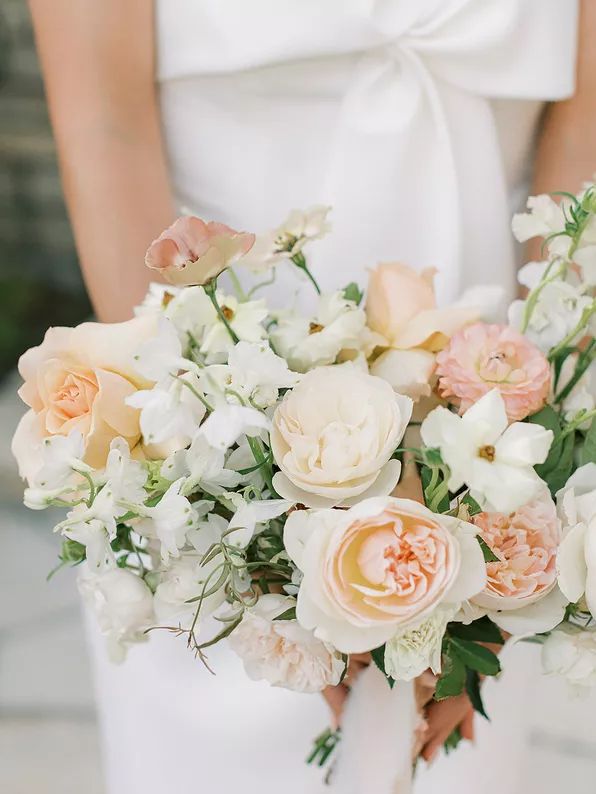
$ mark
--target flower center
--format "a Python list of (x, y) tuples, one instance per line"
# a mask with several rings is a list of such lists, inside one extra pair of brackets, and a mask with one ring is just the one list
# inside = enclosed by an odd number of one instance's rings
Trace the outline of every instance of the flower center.
[(485, 445), (478, 450), (478, 455), (482, 458), (487, 460), (492, 463), (495, 459), (496, 451), (494, 445)]
[(222, 305), (222, 313), (224, 317), (225, 317), (227, 321), (232, 321), (234, 318), (235, 314), (233, 310), (229, 307), (224, 305), (223, 307)]
[(312, 321), (309, 325), (309, 333), (310, 335), (315, 334), (320, 332), (325, 329), (324, 328), (325, 326), (319, 323), (313, 322)]

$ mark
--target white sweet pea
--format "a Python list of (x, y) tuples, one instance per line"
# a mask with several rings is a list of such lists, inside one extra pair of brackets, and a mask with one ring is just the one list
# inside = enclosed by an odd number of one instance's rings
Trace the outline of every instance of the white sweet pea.
[(444, 609), (439, 608), (427, 618), (415, 626), (398, 632), (386, 643), (384, 660), (386, 673), (398, 681), (411, 681), (430, 668), (435, 675), (441, 673), (442, 642), (448, 622), (454, 618), (455, 609)]
[(42, 464), (35, 476), (33, 482), (35, 488), (54, 490), (61, 489), (72, 482), (74, 472), (84, 472), (88, 473), (93, 471), (91, 467), (84, 463), (82, 459), (85, 452), (85, 445), (82, 433), (73, 430), (68, 436), (56, 435), (44, 439), (40, 449)]
[[(565, 218), (562, 206), (555, 202), (551, 196), (544, 194), (529, 197), (527, 201), (528, 212), (514, 215), (512, 223), (513, 232), (518, 241), (525, 242), (536, 236), (544, 237), (562, 232), (565, 228)], [(569, 239), (566, 244), (569, 245)]]
[[(251, 342), (257, 342), (266, 337), (266, 332), (263, 323), (269, 313), (264, 300), (245, 301), (241, 302), (232, 296), (226, 296), (217, 292), (217, 300), (229, 323), (239, 340)], [(205, 354), (207, 363), (220, 363), (224, 361), (235, 345), (222, 321), (217, 319), (205, 330), (200, 347), (200, 351)]]
[[(89, 570), (97, 572), (114, 567), (116, 561), (110, 543), (114, 531), (110, 532), (105, 522), (97, 518), (90, 517), (82, 505), (69, 512), (67, 521), (62, 525), (61, 530), (62, 535), (85, 546), (86, 560)], [(115, 524), (110, 529), (115, 530)]]
[(246, 502), (239, 507), (230, 521), (228, 529), (233, 531), (227, 537), (227, 542), (231, 545), (241, 548), (245, 548), (251, 540), (260, 524), (264, 524), (286, 513), (292, 507), (293, 502), (281, 499), (273, 499), (271, 500), (257, 500)]
[(346, 299), (341, 291), (323, 294), (319, 298), (317, 311), (314, 317), (309, 318), (291, 313), (280, 313), (277, 325), (272, 329), (270, 336), (274, 349), (288, 361), (290, 367), (297, 372), (305, 372), (318, 366), (334, 363), (342, 351), (363, 351), (370, 353), (376, 344), (380, 344), (382, 338), (367, 327), (365, 312), (352, 301)]
[(559, 587), (571, 603), (575, 603), (584, 596), (591, 615), (596, 616), (596, 463), (589, 463), (577, 469), (565, 486), (557, 495), (557, 501), (564, 528), (564, 535), (557, 558), (557, 566)]
[(294, 691), (311, 693), (321, 691), (326, 687), (338, 684), (345, 667), (342, 657), (332, 646), (315, 638), (313, 633), (305, 629), (295, 620), (274, 620), (296, 604), (293, 598), (271, 594), (262, 596), (254, 607), (246, 611), (240, 624), (230, 635), (230, 645), (243, 661), (246, 673), (252, 680), (265, 680), (274, 686), (280, 686)]
[[(515, 328), (523, 332), (540, 350), (547, 353), (564, 339), (568, 337), (578, 325), (585, 310), (593, 304), (593, 299), (584, 293), (583, 287), (562, 278), (556, 278), (542, 286), (531, 313), (528, 326), (524, 329), (524, 320), (527, 308), (527, 301), (517, 300), (512, 303), (509, 309), (509, 322)], [(519, 271), (519, 282), (530, 289), (536, 289), (548, 267), (546, 262), (541, 263), (531, 262)]]
[[(580, 411), (591, 412), (596, 406), (596, 360), (595, 358), (574, 386), (562, 404), (565, 420), (571, 422)], [(573, 354), (567, 357), (562, 365), (557, 385), (557, 391), (561, 392), (573, 377), (579, 355)], [(590, 425), (590, 419), (579, 428), (586, 431)]]
[(551, 633), (542, 646), (542, 662), (543, 672), (548, 675), (557, 675), (565, 679), (572, 694), (586, 697), (596, 684), (596, 630), (583, 630), (567, 625)]
[(163, 316), (159, 316), (157, 334), (143, 343), (139, 348), (134, 357), (136, 370), (144, 377), (153, 382), (160, 382), (169, 379), (169, 376), (177, 374), (180, 369), (187, 370), (192, 367), (192, 363), (185, 359), (182, 354), (182, 346), (176, 329), (172, 322)]
[(262, 274), (275, 267), (282, 262), (288, 257), (288, 253), (280, 248), (280, 242), (277, 230), (273, 230), (256, 236), (255, 242), (250, 250), (239, 261), (240, 265), (255, 274)]
[(83, 565), (78, 581), (79, 589), (84, 600), (95, 612), (101, 632), (107, 637), (109, 653), (113, 661), (122, 661), (126, 654), (126, 648), (129, 643), (144, 640), (144, 632), (154, 622), (153, 598), (150, 590), (142, 579), (129, 571), (123, 569), (115, 568), (95, 573)]
[[(222, 561), (217, 557), (204, 565), (201, 555), (194, 553), (185, 553), (178, 558), (172, 560), (166, 569), (160, 573), (159, 583), (156, 589), (154, 598), (156, 614), (159, 620), (170, 620), (174, 618), (182, 622), (191, 618), (197, 607), (197, 602), (192, 601), (215, 584), (218, 578), (217, 567)], [(225, 589), (223, 585), (219, 590), (205, 597), (201, 603), (200, 617), (211, 614), (225, 601)]]
[(199, 378), (193, 373), (188, 372), (178, 377), (173, 377), (158, 384), (150, 390), (138, 390), (125, 400), (126, 404), (140, 409), (140, 425), (144, 444), (157, 444), (174, 439), (178, 439), (178, 445), (183, 446), (189, 442), (204, 416), (206, 411), (205, 405), (197, 395), (201, 393)]
[(184, 348), (191, 342), (200, 345), (206, 329), (218, 321), (217, 315), (214, 306), (202, 286), (192, 286), (180, 289), (168, 303), (164, 310), (165, 315), (173, 323), (179, 334)]
[(143, 536), (160, 540), (162, 561), (166, 564), (170, 557), (179, 557), (180, 549), (185, 545), (187, 532), (195, 526), (196, 516), (189, 501), (179, 493), (185, 481), (181, 478), (170, 486), (158, 504), (153, 507), (144, 507), (138, 510), (143, 517), (134, 525), (134, 529)]
[(292, 210), (286, 219), (276, 231), (276, 235), (279, 248), (287, 251), (290, 256), (299, 252), (310, 241), (321, 238), (330, 231), (331, 226), (327, 219), (331, 207), (322, 205), (316, 205), (306, 210)]
[(235, 488), (239, 483), (242, 477), (235, 471), (225, 467), (225, 455), (222, 449), (211, 447), (204, 435), (198, 433), (187, 450), (178, 450), (165, 460), (161, 469), (162, 476), (170, 480), (176, 480), (182, 477), (186, 478), (182, 491), (185, 496), (200, 486), (202, 490), (212, 495), (218, 495), (229, 489)]
[(553, 439), (553, 433), (536, 424), (517, 422), (509, 425), (502, 396), (497, 389), (492, 389), (460, 417), (440, 405), (430, 412), (421, 426), (421, 436), (426, 446), (439, 449), (443, 460), (450, 468), (449, 488), (453, 493), (466, 484), (475, 500), (487, 511), (510, 513), (535, 497), (545, 485), (532, 468), (546, 459)]
[(224, 404), (218, 407), (211, 413), (199, 429), (198, 433), (205, 438), (209, 445), (217, 449), (225, 450), (234, 444), (242, 436), (258, 436), (263, 430), (269, 431), (271, 424), (267, 416), (256, 409), (250, 407)]
[(291, 372), (286, 361), (274, 353), (266, 342), (251, 343), (240, 341), (230, 352), (228, 359), (229, 388), (240, 395), (245, 401), (249, 401), (257, 407), (263, 409), (274, 405), (279, 397), (279, 390), (293, 387), (299, 379), (295, 372)]

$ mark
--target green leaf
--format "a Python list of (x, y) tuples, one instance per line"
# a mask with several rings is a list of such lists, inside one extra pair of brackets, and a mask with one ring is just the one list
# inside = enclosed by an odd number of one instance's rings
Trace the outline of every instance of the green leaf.
[(448, 736), (444, 743), (444, 747), (446, 754), (448, 754), (456, 749), (463, 738), (459, 729), (456, 727)]
[(343, 290), (343, 297), (347, 300), (353, 301), (356, 305), (360, 305), (364, 294), (356, 282), (350, 282)]
[(529, 418), (530, 423), (538, 424), (547, 429), (553, 430), (554, 438), (549, 453), (544, 463), (535, 467), (536, 472), (547, 484), (553, 496), (564, 486), (572, 472), (575, 441), (575, 433), (570, 433), (562, 438), (562, 428), (560, 416), (552, 407), (547, 406)]
[(385, 644), (371, 651), (371, 656), (373, 661), (378, 668), (384, 675), (391, 689), (395, 685), (395, 681), (392, 677), (387, 674), (385, 667)]
[(485, 719), (490, 720), (485, 710), (484, 704), (482, 699), (479, 674), (474, 670), (468, 669), (466, 673), (466, 681), (465, 688), (474, 710), (481, 714)]
[(437, 683), (434, 695), (434, 699), (438, 701), (457, 696), (462, 693), (465, 684), (466, 670), (465, 665), (458, 655), (451, 655), (450, 651), (451, 647), (451, 641), (445, 642), (445, 651), (443, 657), (443, 666), (442, 673)]
[(421, 451), (424, 462), (427, 466), (431, 467), (439, 467), (444, 465), (439, 448), (423, 448)]
[(591, 424), (586, 434), (581, 454), (581, 461), (584, 465), (592, 462), (596, 462), (596, 419), (594, 419)]
[[(420, 469), (420, 473), (426, 506), (430, 507), (437, 491), (444, 482), (443, 472), (436, 466), (430, 466), (423, 465)], [(447, 512), (450, 506), (450, 502), (448, 493), (445, 488), (445, 494), (435, 506), (436, 512), (443, 513)]]
[(279, 621), (296, 620), (296, 609), (294, 605), (279, 615), (274, 618), (274, 621)]
[(498, 562), (499, 559), (488, 545), (480, 535), (477, 535), (476, 538), (480, 546), (483, 553), (484, 560), (486, 563), (493, 562)]
[(500, 629), (486, 616), (485, 616), (467, 625), (460, 623), (450, 623), (448, 626), (448, 632), (450, 636), (469, 641), (482, 642), (502, 645), (504, 642)]
[(483, 512), (481, 507), (471, 495), (468, 492), (461, 501), (461, 503), (467, 506), (469, 516), (472, 517), (482, 512)]
[(477, 671), (483, 675), (491, 676), (496, 675), (500, 672), (501, 668), (498, 657), (490, 649), (471, 641), (454, 637), (449, 640), (454, 652), (463, 665)]

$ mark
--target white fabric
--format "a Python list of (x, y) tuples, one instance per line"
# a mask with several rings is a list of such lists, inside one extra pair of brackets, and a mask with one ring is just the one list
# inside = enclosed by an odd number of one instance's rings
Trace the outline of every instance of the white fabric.
[[(400, 259), (413, 265), (441, 267), (440, 298), (447, 301), (467, 286), (496, 281), (512, 292), (515, 272), (508, 217), (524, 189), (535, 128), (544, 101), (568, 97), (573, 91), (577, 14), (577, 0), (157, 0), (158, 77), (164, 130), (173, 188), (180, 204), (205, 217), (257, 232), (279, 223), (290, 208), (330, 203), (334, 233), (315, 248), (314, 269), (325, 287), (365, 280), (365, 268), (382, 259)], [(161, 635), (135, 651), (124, 667), (110, 668), (99, 650), (95, 653), (108, 766), (108, 793), (185, 794), (199, 788), (265, 794), (319, 791), (320, 775), (302, 763), (309, 739), (323, 728), (327, 719), (320, 698), (290, 694), (248, 681), (225, 647), (210, 654), (218, 678), (214, 679), (187, 655), (182, 641)], [(492, 768), (490, 746), (506, 751), (515, 778), (515, 748), (507, 739), (511, 727), (496, 723), (472, 756), (461, 754), (469, 765), (463, 775), (457, 756), (439, 764), (416, 781), (416, 794), (437, 791), (437, 774), (444, 794), (477, 790), (477, 770)], [(483, 794), (512, 794), (500, 771), (483, 786)], [(288, 302), (295, 284), (283, 268), (277, 283), (277, 300)], [(501, 688), (500, 699), (514, 709), (525, 684), (522, 675), (516, 687)], [(368, 794), (354, 779), (341, 794)]]

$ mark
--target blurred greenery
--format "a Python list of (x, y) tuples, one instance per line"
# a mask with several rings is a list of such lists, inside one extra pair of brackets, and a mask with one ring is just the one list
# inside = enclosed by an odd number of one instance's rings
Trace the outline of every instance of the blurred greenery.
[(2, 0), (0, 7), (0, 378), (13, 368), (19, 355), (28, 347), (41, 341), (47, 326), (76, 324), (87, 317), (91, 311), (78, 268), (75, 249), (62, 197), (55, 153), (27, 6), (25, 0)]

